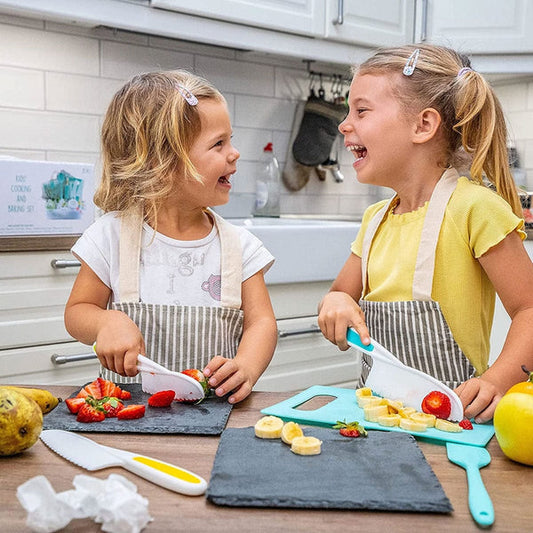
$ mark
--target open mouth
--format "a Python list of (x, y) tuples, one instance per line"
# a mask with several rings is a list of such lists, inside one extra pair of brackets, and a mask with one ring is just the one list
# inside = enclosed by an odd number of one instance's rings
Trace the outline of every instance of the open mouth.
[(361, 145), (350, 145), (346, 147), (348, 151), (353, 153), (355, 157), (355, 162), (357, 162), (365, 158), (367, 154), (367, 148)]
[(222, 177), (219, 177), (218, 182), (224, 184), (230, 184), (230, 182), (229, 177), (224, 176), (220, 176)]

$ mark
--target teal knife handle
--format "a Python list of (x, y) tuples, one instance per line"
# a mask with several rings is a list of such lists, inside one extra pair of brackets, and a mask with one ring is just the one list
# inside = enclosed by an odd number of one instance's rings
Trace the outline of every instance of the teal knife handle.
[(494, 508), (490, 497), (485, 487), (478, 466), (466, 466), (466, 470), (468, 483), (468, 499), (470, 511), (475, 521), (482, 526), (491, 526), (494, 522)]
[(366, 345), (362, 343), (360, 336), (354, 329), (350, 327), (347, 331), (347, 341), (351, 344), (356, 346), (360, 348), (365, 352), (371, 352), (375, 347), (371, 344)]

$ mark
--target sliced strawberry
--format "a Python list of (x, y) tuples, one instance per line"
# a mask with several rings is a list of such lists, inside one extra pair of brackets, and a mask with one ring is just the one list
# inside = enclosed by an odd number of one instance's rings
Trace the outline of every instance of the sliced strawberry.
[(182, 373), (194, 379), (199, 382), (202, 386), (205, 395), (207, 396), (210, 390), (207, 380), (204, 374), (200, 370), (196, 369), (187, 369), (182, 371)]
[(103, 397), (98, 379), (101, 379), (97, 377), (97, 379), (87, 385), (82, 389), (78, 395), (78, 397), (82, 397), (91, 396), (94, 398), (98, 399)]
[(105, 415), (103, 411), (99, 408), (93, 406), (86, 402), (85, 404), (81, 406), (77, 414), (77, 421), (86, 423), (99, 422), (105, 420)]
[(175, 396), (175, 392), (172, 390), (163, 390), (155, 393), (149, 397), (148, 402), (149, 407), (167, 407), (171, 405), (174, 400)]
[(359, 422), (355, 421), (349, 423), (338, 421), (333, 427), (333, 429), (339, 429), (339, 433), (343, 436), (347, 437), (356, 438), (360, 436), (367, 437), (368, 434), (365, 428)]
[(123, 419), (135, 419), (143, 417), (145, 413), (145, 405), (130, 405), (125, 407), (117, 413), (117, 418), (122, 420)]
[(126, 390), (120, 389), (120, 395), (116, 397), (118, 397), (122, 400), (130, 400), (131, 398), (131, 392), (130, 392)]
[(99, 383), (102, 397), (115, 397), (120, 398), (121, 389), (116, 384), (111, 381), (102, 379), (103, 378), (98, 378)]
[(432, 391), (425, 396), (422, 402), (422, 411), (426, 413), (435, 415), (437, 418), (446, 419), (450, 416), (451, 410), (451, 402), (449, 397), (445, 394), (439, 391)]
[(106, 418), (117, 417), (117, 415), (124, 407), (123, 403), (119, 399), (115, 397), (105, 398), (100, 400), (102, 409), (104, 410), (105, 416)]
[(81, 397), (76, 397), (72, 398), (67, 398), (65, 401), (67, 407), (71, 413), (76, 414), (77, 414), (81, 407), (83, 405), (86, 403), (85, 398)]
[(466, 418), (459, 422), (459, 426), (465, 430), (473, 430), (473, 426), (470, 420), (468, 420)]

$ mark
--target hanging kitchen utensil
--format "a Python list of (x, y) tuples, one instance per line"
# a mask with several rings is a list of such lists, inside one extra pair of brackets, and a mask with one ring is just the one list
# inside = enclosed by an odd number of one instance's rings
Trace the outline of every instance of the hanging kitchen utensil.
[(175, 393), (175, 399), (182, 401), (198, 401), (203, 399), (205, 395), (202, 385), (194, 379), (180, 372), (175, 372), (171, 371), (148, 358), (139, 354), (137, 368), (141, 372), (142, 388), (143, 391), (150, 394), (163, 390), (173, 390)]
[(385, 348), (373, 339), (369, 345), (364, 345), (358, 333), (352, 328), (348, 328), (347, 335), (348, 344), (372, 357), (372, 367), (365, 383), (374, 392), (384, 397), (402, 400), (406, 406), (412, 407), (421, 412), (423, 398), (432, 391), (440, 391), (449, 397), (451, 404), (451, 411), (449, 419), (455, 421), (461, 421), (464, 416), (464, 409), (461, 401), (455, 392), (440, 381), (425, 373), (404, 364)]
[(154, 483), (173, 491), (189, 495), (200, 495), (204, 493), (207, 487), (206, 481), (202, 478), (191, 472), (168, 463), (143, 455), (101, 445), (81, 435), (61, 430), (43, 430), (40, 436), (41, 440), (52, 450), (64, 458), (90, 471), (98, 470), (114, 466), (120, 466)]
[(494, 510), (492, 502), (484, 484), (479, 469), (489, 464), (491, 460), (490, 454), (486, 448), (482, 447), (447, 442), (446, 445), (448, 459), (466, 470), (468, 486), (468, 498), (469, 508), (473, 518), (480, 525), (484, 527), (491, 526), (494, 522)]

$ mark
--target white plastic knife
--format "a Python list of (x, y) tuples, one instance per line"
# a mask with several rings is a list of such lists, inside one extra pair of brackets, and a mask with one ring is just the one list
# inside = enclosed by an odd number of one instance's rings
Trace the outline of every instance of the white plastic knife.
[(348, 328), (347, 335), (348, 344), (372, 357), (372, 368), (366, 380), (365, 385), (381, 396), (389, 398), (402, 400), (405, 405), (420, 411), (424, 397), (432, 391), (439, 391), (447, 395), (451, 402), (451, 411), (449, 419), (453, 421), (461, 421), (464, 417), (464, 409), (461, 401), (455, 392), (440, 381), (425, 373), (404, 364), (384, 347), (372, 339), (370, 345), (364, 345), (358, 333), (353, 328)]
[(62, 430), (43, 430), (40, 435), (41, 440), (52, 450), (64, 458), (90, 471), (98, 470), (114, 466), (120, 466), (152, 482), (170, 490), (191, 496), (200, 495), (206, 491), (207, 483), (203, 478), (189, 471), (168, 463), (143, 455), (102, 445), (78, 434)]

